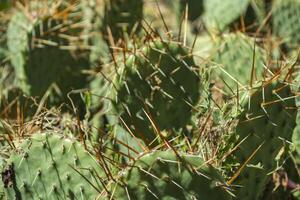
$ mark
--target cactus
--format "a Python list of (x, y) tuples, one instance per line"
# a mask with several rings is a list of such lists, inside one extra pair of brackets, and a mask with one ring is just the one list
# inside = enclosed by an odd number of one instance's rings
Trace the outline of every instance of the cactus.
[(299, 22), (300, 14), (300, 2), (297, 0), (275, 0), (272, 9), (273, 10), (272, 15), (272, 24), (274, 33), (278, 36), (281, 37), (284, 43), (293, 48), (294, 46), (295, 48), (299, 47), (300, 41), (299, 31), (300, 25), (300, 20)]
[[(50, 90), (57, 95), (50, 96), (50, 102), (54, 104), (61, 103), (62, 99), (68, 102), (67, 93), (74, 89), (82, 88), (86, 86), (86, 76), (81, 71), (89, 68), (88, 55), (88, 51), (84, 51), (80, 49), (75, 49), (72, 45), (76, 45), (80, 46), (81, 37), (79, 32), (83, 31), (79, 28), (71, 28), (73, 23), (78, 23), (77, 18), (66, 18), (71, 16), (75, 5), (64, 2), (59, 5), (51, 4), (51, 1), (44, 1), (40, 2), (32, 1), (29, 4), (24, 6), (24, 9), (17, 9), (14, 13), (10, 21), (7, 31), (7, 43), (10, 55), (12, 65), (17, 76), (18, 84), (25, 94), (29, 95), (42, 97), (46, 91)], [(69, 13), (62, 14), (63, 9), (70, 9)], [(49, 4), (54, 7), (45, 10)], [(38, 12), (39, 16), (33, 16)]]
[[(293, 135), (292, 141), (295, 146), (296, 151), (299, 156), (300, 154), (300, 114), (298, 111), (297, 114), (297, 118), (296, 123), (297, 125), (294, 130)], [(300, 78), (300, 73), (298, 72), (295, 78), (295, 91), (299, 92), (300, 86), (299, 88)], [(299, 107), (300, 105), (300, 98), (298, 95), (296, 98), (296, 106)]]
[(231, 197), (224, 188), (224, 181), (216, 169), (211, 166), (205, 164), (199, 156), (187, 155), (189, 154), (178, 155), (171, 150), (166, 151), (155, 151), (147, 154), (136, 160), (130, 168), (121, 173), (122, 175), (116, 184), (112, 184), (113, 192), (111, 192), (112, 197), (118, 199), (197, 199), (201, 200), (204, 199), (231, 199)]
[[(224, 0), (226, 1), (218, 0), (204, 0), (203, 2), (204, 8), (203, 19), (206, 26), (211, 30), (219, 32), (222, 32), (229, 28), (233, 29), (239, 28), (243, 28), (241, 29), (249, 31), (253, 30), (256, 31), (256, 29), (251, 29), (254, 27), (258, 27), (263, 21), (266, 15), (266, 2), (263, 0), (254, 0), (256, 1), (248, 0)], [(244, 23), (239, 23), (241, 17)]]
[(0, 2), (0, 11), (6, 10), (7, 9), (11, 7), (12, 6), (12, 2), (8, 0), (4, 0)]
[[(233, 153), (230, 158), (237, 159), (235, 160), (241, 167), (245, 162), (246, 164), (245, 168), (241, 168), (241, 172), (234, 183), (243, 186), (237, 190), (237, 198), (240, 199), (258, 200), (270, 178), (270, 174), (269, 173), (276, 169), (277, 165), (276, 157), (284, 145), (286, 140), (290, 141), (292, 136), (292, 131), (295, 127), (296, 111), (295, 101), (289, 85), (283, 83), (275, 80), (271, 80), (265, 84), (250, 96), (248, 105), (248, 99), (245, 103), (244, 110), (238, 118), (239, 122), (236, 128), (236, 134), (238, 137), (236, 144), (239, 144), (237, 149)], [(246, 161), (250, 158), (249, 162)]]
[(104, 24), (104, 30), (108, 35), (107, 29), (110, 29), (113, 37), (116, 42), (119, 38), (123, 39), (125, 33), (129, 34), (138, 32), (139, 31), (141, 27), (141, 23), (143, 16), (143, 1), (137, 0), (106, 0), (105, 3), (105, 12), (104, 21), (103, 26)]
[(203, 0), (180, 0), (181, 8), (184, 12), (185, 7), (188, 6), (188, 19), (193, 22), (194, 21), (200, 17), (203, 13)]
[(68, 198), (73, 199), (95, 199), (101, 190), (99, 177), (103, 177), (103, 171), (95, 159), (77, 142), (72, 140), (48, 133), (34, 134), (32, 137), (23, 141), (10, 156), (6, 169), (11, 171), (10, 184), (5, 185), (5, 188), (8, 199), (64, 199)]
[(204, 0), (204, 20), (207, 26), (210, 27), (215, 28), (218, 30), (224, 30), (229, 25), (237, 19), (244, 13), (245, 13), (249, 5), (250, 1), (251, 0), (227, 0), (223, 1), (217, 0)]
[(155, 123), (158, 130), (178, 130), (184, 128), (189, 121), (192, 113), (192, 108), (197, 102), (199, 98), (200, 81), (197, 70), (192, 57), (188, 54), (187, 50), (178, 43), (155, 40), (126, 58), (125, 66), (119, 71), (114, 85), (116, 86), (116, 95), (113, 104), (120, 116), (136, 136), (142, 139), (146, 144), (150, 144), (157, 136), (154, 127)]
[[(225, 35), (215, 43), (215, 52), (212, 53), (212, 61), (220, 65), (217, 69), (217, 74), (221, 76), (225, 83), (231, 90), (236, 91), (237, 86), (241, 88), (247, 87), (250, 83), (251, 80), (253, 84), (258, 80), (261, 80), (262, 76), (261, 76), (264, 68), (264, 64), (266, 60), (266, 56), (265, 51), (260, 47), (256, 45), (254, 49), (255, 41), (251, 38), (241, 33), (234, 34)], [(228, 88), (224, 87), (226, 88), (228, 92)], [(253, 56), (255, 53), (255, 57)]]

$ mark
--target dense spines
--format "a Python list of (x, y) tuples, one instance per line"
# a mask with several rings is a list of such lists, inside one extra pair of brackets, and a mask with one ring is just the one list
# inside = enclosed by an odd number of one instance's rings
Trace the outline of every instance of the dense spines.
[[(141, 24), (143, 17), (143, 7), (144, 3), (140, 0), (106, 0), (105, 3), (104, 29), (107, 34), (107, 38), (108, 42), (110, 38), (115, 40), (115, 43), (118, 39), (122, 39), (128, 34), (137, 33), (141, 28)], [(110, 30), (110, 32), (107, 31)]]
[(255, 44), (255, 40), (241, 33), (231, 34), (225, 35), (221, 38), (215, 43), (215, 49), (213, 49), (212, 58), (213, 62), (218, 65), (216, 69), (216, 73), (221, 76), (224, 81), (226, 91), (236, 91), (237, 87), (241, 89), (246, 88), (257, 81), (262, 80), (262, 76), (264, 69), (264, 65), (266, 61), (266, 56), (265, 52), (262, 48)]
[(296, 110), (295, 101), (289, 85), (275, 80), (271, 81), (264, 84), (247, 99), (244, 103), (244, 110), (238, 118), (239, 122), (236, 128), (236, 134), (238, 137), (237, 148), (232, 155), (240, 167), (244, 164), (246, 165), (233, 183), (244, 187), (237, 189), (237, 197), (244, 199), (258, 199), (263, 191), (270, 178), (270, 173), (277, 168), (277, 164), (276, 157), (287, 141), (291, 140), (293, 130), (295, 126), (296, 116)]
[(57, 199), (64, 199), (66, 198), (77, 199), (85, 198), (83, 199), (96, 198), (101, 190), (101, 184), (99, 178), (104, 176), (102, 169), (95, 159), (87, 152), (79, 142), (48, 133), (43, 133), (34, 135), (20, 144), (12, 154), (9, 159), (7, 169), (7, 171), (10, 167), (14, 174), (14, 179), (11, 186), (7, 186), (5, 190), (9, 199), (13, 199), (14, 197), (18, 197), (21, 199)]
[[(263, 191), (273, 172), (279, 168), (284, 169), (289, 180), (299, 182), (294, 173), (276, 159), (286, 157), (282, 150), (290, 150), (292, 156), (299, 152), (299, 127), (295, 128), (295, 113), (299, 105), (294, 103), (295, 94), (290, 91), (290, 85), (298, 85), (299, 80), (292, 80), (298, 66), (285, 66), (281, 59), (288, 55), (281, 54), (280, 50), (293, 54), (298, 47), (298, 0), (124, 0), (25, 0), (16, 1), (4, 10), (0, 7), (0, 95), (1, 113), (0, 130), (0, 152), (0, 169), (2, 176), (0, 187), (0, 199), (38, 199), (88, 199), (93, 198), (130, 199), (230, 199), (226, 189), (237, 195), (234, 199), (266, 199), (269, 192)], [(75, 95), (84, 101), (85, 117), (61, 114), (58, 105), (74, 101)], [(267, 79), (271, 75), (275, 79), (284, 73), (289, 83)], [(38, 110), (33, 117), (25, 108), (38, 106)], [(55, 130), (53, 134), (37, 134), (35, 130)], [(292, 135), (296, 151), (292, 152), (288, 145)], [(286, 193), (279, 192), (278, 198), (283, 199), (291, 188), (284, 188)], [(23, 91), (15, 89), (13, 80), (15, 75), (18, 80), (18, 85)], [(61, 145), (72, 147), (71, 151), (61, 152)], [(16, 111), (16, 117), (8, 117), (8, 110)], [(11, 150), (12, 154), (9, 160), (2, 153)], [(267, 58), (263, 46), (271, 47)], [(273, 185), (279, 183), (271, 180), (268, 185), (271, 190)], [(218, 173), (219, 169), (226, 177), (227, 183)], [(38, 102), (44, 94), (47, 101)], [(231, 33), (238, 28), (244, 33)], [(34, 105), (28, 103), (24, 100), (33, 99)], [(6, 27), (6, 19), (10, 19), (8, 31)], [(71, 179), (66, 181), (67, 173), (71, 173)], [(268, 81), (258, 87), (258, 81)], [(103, 165), (102, 158), (110, 160)], [(299, 165), (298, 158), (294, 164)]]
[(272, 25), (274, 33), (282, 39), (282, 41), (290, 47), (295, 47), (299, 46), (300, 42), (300, 38), (299, 34), (300, 28), (300, 2), (297, 0), (275, 0), (274, 3), (272, 10)]
[(113, 103), (120, 114), (120, 116), (136, 136), (142, 139), (148, 144), (152, 142), (158, 136), (155, 129), (162, 130), (175, 130), (184, 129), (186, 125), (189, 121), (192, 113), (193, 107), (198, 101), (200, 94), (200, 80), (198, 74), (197, 67), (194, 62), (192, 57), (184, 47), (177, 43), (157, 40), (148, 44), (140, 50), (136, 51), (133, 55), (129, 55), (122, 72), (120, 71), (115, 85), (117, 91), (115, 100)]
[[(54, 7), (47, 12), (43, 9), (42, 5), (48, 5), (46, 0), (39, 4), (34, 1), (29, 3), (27, 12), (21, 9), (17, 9), (14, 13), (10, 21), (7, 32), (8, 37), (7, 42), (10, 60), (13, 67), (17, 75), (18, 85), (23, 91), (27, 95), (37, 96), (41, 97), (49, 90), (56, 94), (52, 102), (57, 103), (67, 99), (67, 93), (74, 89), (82, 88), (86, 86), (86, 76), (82, 74), (82, 70), (89, 69), (88, 51), (83, 49), (76, 49), (74, 45), (81, 46), (80, 41), (84, 42), (80, 35), (83, 29), (79, 26), (72, 28), (72, 23), (80, 23), (75, 16), (74, 19), (66, 17), (71, 16), (75, 5), (66, 3), (62, 3), (58, 7)], [(70, 13), (66, 13), (66, 16), (61, 15), (64, 9), (71, 9)], [(40, 14), (38, 17), (34, 17), (35, 12)]]
[(216, 169), (204, 163), (201, 157), (192, 155), (175, 153), (171, 150), (166, 151), (156, 151), (148, 153), (135, 161), (132, 166), (131, 166), (122, 173), (120, 178), (116, 184), (112, 184), (113, 192), (111, 193), (113, 198), (120, 199), (195, 199), (203, 200), (206, 199), (231, 199), (231, 196), (226, 191), (224, 181)]

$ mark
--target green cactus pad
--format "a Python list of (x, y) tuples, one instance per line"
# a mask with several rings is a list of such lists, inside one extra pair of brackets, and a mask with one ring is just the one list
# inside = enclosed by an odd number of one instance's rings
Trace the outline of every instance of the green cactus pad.
[[(241, 188), (237, 189), (237, 195), (238, 199), (253, 200), (259, 198), (268, 182), (270, 177), (269, 173), (276, 169), (277, 165), (276, 157), (281, 149), (285, 144), (285, 140), (290, 141), (292, 136), (293, 130), (295, 126), (296, 116), (296, 109), (295, 100), (291, 91), (290, 86), (279, 82), (273, 81), (264, 85), (250, 96), (249, 103), (245, 102), (244, 110), (239, 117), (239, 122), (236, 128), (236, 133), (239, 138), (237, 144), (241, 143), (236, 151), (232, 155), (240, 165), (244, 164), (249, 157), (253, 154), (252, 159), (247, 163), (246, 167), (242, 170), (234, 184), (242, 186)], [(258, 151), (254, 154), (253, 153), (257, 150)]]
[[(300, 163), (300, 156), (299, 158), (300, 152), (300, 113), (298, 110), (297, 115), (296, 124), (297, 124), (293, 132), (292, 142), (295, 147), (296, 152), (295, 156), (296, 162)], [(296, 75), (294, 82), (295, 85), (294, 90), (297, 92), (299, 92), (300, 88), (300, 84), (299, 86), (300, 80), (300, 75), (299, 71)], [(299, 107), (300, 105), (300, 98), (298, 95), (296, 98), (296, 106)]]
[(169, 150), (170, 151), (156, 151), (145, 155), (138, 159), (129, 170), (126, 170), (118, 182), (112, 185), (114, 192), (111, 193), (114, 198), (119, 199), (160, 199), (164, 200), (171, 199), (196, 199), (201, 200), (210, 199), (215, 200), (220, 199), (224, 200), (231, 199), (231, 197), (224, 188), (224, 181), (217, 171), (211, 166), (205, 164), (199, 156), (187, 155), (180, 155), (180, 159), (173, 151)]
[(248, 5), (249, 7), (250, 0), (204, 0), (204, 20), (207, 26), (211, 28), (215, 28), (218, 30), (223, 30), (229, 25), (237, 19), (243, 14), (246, 12)]
[(200, 87), (199, 82), (200, 81), (197, 70), (192, 57), (188, 53), (186, 49), (179, 44), (170, 42), (155, 41), (148, 44), (143, 48), (127, 58), (127, 60), (122, 72), (120, 71), (115, 84), (117, 91), (116, 98), (113, 103), (120, 114), (120, 116), (136, 136), (142, 139), (148, 144), (157, 136), (153, 128), (153, 122), (160, 131), (184, 128), (189, 121), (191, 116), (192, 107), (197, 103), (200, 95), (199, 92)]
[[(221, 76), (224, 81), (231, 89), (231, 90), (236, 91), (237, 85), (240, 89), (250, 85), (252, 70), (254, 68), (253, 74), (253, 84), (258, 80), (262, 78), (262, 73), (264, 68), (264, 64), (266, 59), (265, 51), (259, 46), (254, 46), (255, 41), (251, 38), (241, 33), (234, 34), (225, 35), (219, 39), (216, 43), (215, 48), (212, 59), (218, 66), (216, 70), (217, 74)], [(254, 49), (255, 51), (255, 58), (254, 67), (252, 69), (253, 63), (253, 59)], [(226, 86), (224, 90), (228, 89)]]
[(36, 134), (22, 142), (11, 155), (8, 161), (9, 165), (6, 170), (13, 170), (13, 175), (10, 180), (11, 184), (6, 186), (5, 190), (10, 200), (16, 198), (19, 199), (93, 199), (97, 197), (102, 187), (98, 176), (103, 178), (103, 173), (102, 169), (97, 162), (83, 147), (80, 143), (55, 135), (47, 133)]
[(185, 9), (187, 5), (188, 7), (188, 19), (191, 21), (193, 21), (199, 18), (203, 13), (203, 0), (180, 0), (181, 8), (182, 13)]
[[(7, 42), (9, 53), (11, 63), (16, 73), (18, 85), (27, 95), (42, 97), (48, 89), (52, 88), (52, 93), (57, 94), (50, 98), (53, 103), (61, 103), (61, 99), (68, 101), (67, 97), (67, 93), (74, 89), (85, 88), (87, 79), (82, 70), (89, 68), (88, 51), (85, 51), (76, 49), (70, 50), (75, 43), (79, 46), (80, 36), (80, 28), (71, 28), (72, 23), (76, 23), (76, 20), (68, 22), (62, 17), (55, 17), (55, 14), (49, 12), (39, 13), (38, 17), (32, 19), (27, 15), (34, 15), (35, 12), (43, 12), (43, 9), (34, 7), (37, 2), (33, 1), (27, 6), (32, 6), (27, 13), (22, 10), (15, 10), (8, 27), (7, 32)], [(41, 3), (36, 5), (41, 6), (45, 4)]]
[(299, 33), (300, 29), (300, 1), (298, 0), (275, 0), (274, 2), (272, 15), (273, 29), (274, 33), (283, 39), (283, 40), (288, 46), (293, 47), (299, 47), (300, 41), (300, 37)]
[(139, 0), (106, 0), (105, 3), (105, 10), (104, 23), (105, 33), (107, 30), (107, 28), (110, 28), (114, 39), (116, 40), (120, 38), (122, 38), (124, 32), (128, 33), (129, 35), (132, 31), (137, 32), (141, 27), (141, 22), (143, 18), (143, 1)]

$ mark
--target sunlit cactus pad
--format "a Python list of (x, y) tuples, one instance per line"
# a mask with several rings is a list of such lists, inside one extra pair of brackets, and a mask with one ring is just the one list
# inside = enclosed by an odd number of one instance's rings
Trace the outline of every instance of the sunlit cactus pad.
[(250, 2), (250, 0), (204, 0), (204, 19), (207, 26), (211, 28), (219, 30), (223, 30), (229, 25), (245, 13)]
[(282, 39), (288, 46), (293, 47), (299, 47), (300, 41), (299, 30), (300, 32), (300, 1), (296, 0), (275, 0), (274, 2), (272, 15), (273, 29), (274, 33)]
[(229, 88), (234, 91), (238, 88), (245, 88), (259, 80), (262, 80), (262, 76), (264, 68), (264, 64), (266, 60), (266, 56), (265, 52), (262, 48), (255, 44), (255, 40), (241, 33), (233, 33), (229, 34), (226, 34), (215, 43), (215, 48), (212, 59), (213, 59), (214, 63), (218, 65), (216, 69), (217, 74), (221, 76), (224, 81), (225, 88), (228, 91)]
[(101, 190), (101, 184), (99, 178), (103, 176), (102, 168), (97, 163), (96, 159), (87, 152), (79, 142), (48, 133), (34, 135), (30, 138), (24, 140), (21, 144), (16, 146), (16, 150), (10, 156), (6, 170), (11, 170), (10, 184), (6, 185), (6, 192), (9, 199), (83, 199), (95, 199)]

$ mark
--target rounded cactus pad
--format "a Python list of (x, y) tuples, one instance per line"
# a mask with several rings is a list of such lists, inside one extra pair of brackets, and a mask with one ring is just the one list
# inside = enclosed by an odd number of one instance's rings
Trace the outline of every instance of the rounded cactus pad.
[(212, 61), (219, 65), (217, 69), (217, 73), (221, 76), (227, 86), (231, 88), (231, 90), (235, 91), (237, 87), (241, 88), (249, 86), (251, 80), (253, 84), (254, 83), (262, 78), (261, 74), (262, 75), (264, 67), (264, 63), (266, 59), (265, 51), (260, 47), (255, 45), (255, 41), (251, 38), (241, 33), (232, 34), (224, 35), (221, 40), (216, 42), (216, 50), (214, 51)]
[(10, 200), (15, 198), (20, 199), (93, 199), (97, 197), (101, 190), (100, 181), (98, 177), (103, 177), (103, 173), (102, 168), (98, 165), (96, 160), (84, 149), (80, 143), (55, 135), (47, 133), (36, 134), (22, 142), (11, 155), (8, 161), (8, 165), (6, 171), (10, 171), (10, 184), (6, 186), (5, 191)]
[(296, 0), (277, 0), (274, 2), (272, 15), (273, 29), (274, 33), (278, 36), (281, 37), (286, 44), (291, 47), (299, 47), (300, 41), (300, 37), (299, 33), (300, 29), (300, 1)]
[(237, 19), (246, 12), (248, 5), (249, 7), (250, 0), (204, 0), (204, 20), (206, 25), (210, 28), (214, 28), (218, 30), (223, 30), (229, 25)]
[[(50, 95), (51, 99), (53, 103), (61, 103), (61, 99), (67, 100), (67, 93), (74, 89), (82, 88), (86, 86), (87, 82), (87, 78), (81, 71), (89, 68), (89, 50), (82, 45), (84, 41), (81, 36), (84, 28), (77, 26), (72, 26), (72, 24), (79, 23), (81, 18), (73, 15), (79, 10), (75, 10), (76, 4), (65, 1), (57, 5), (49, 5), (47, 1), (31, 1), (25, 4), (24, 9), (16, 9), (13, 13), (7, 29), (7, 44), (10, 56), (11, 63), (16, 73), (18, 85), (27, 95), (42, 97), (48, 89), (55, 88), (55, 95)], [(67, 8), (69, 9), (66, 15), (62, 16), (62, 11)], [(81, 47), (77, 49), (76, 45)]]
[(192, 113), (192, 108), (198, 101), (200, 95), (199, 91), (200, 87), (199, 85), (200, 81), (194, 61), (192, 57), (184, 47), (177, 43), (159, 41), (155, 41), (148, 44), (143, 48), (128, 57), (122, 72), (121, 71), (116, 84), (117, 90), (116, 100), (114, 102), (115, 105), (125, 123), (130, 127), (137, 137), (142, 138), (146, 143), (150, 143), (156, 136), (153, 126), (154, 123), (159, 130), (167, 130), (183, 128), (189, 121)]
[(156, 151), (143, 156), (134, 162), (133, 166), (126, 170), (120, 179), (116, 184), (112, 184), (114, 191), (110, 194), (117, 199), (179, 199), (200, 199), (198, 200), (210, 199), (214, 200), (221, 199), (231, 199), (231, 196), (226, 191), (224, 187), (224, 181), (217, 171), (211, 166), (205, 164), (199, 156), (187, 155), (176, 155), (173, 151), (170, 150), (166, 151)]
[(244, 110), (239, 118), (239, 122), (236, 128), (236, 133), (238, 137), (237, 148), (235, 152), (232, 155), (240, 165), (246, 164), (234, 183), (243, 187), (238, 189), (237, 192), (238, 199), (258, 199), (268, 182), (270, 177), (269, 173), (276, 169), (277, 165), (276, 157), (285, 144), (285, 140), (290, 141), (291, 139), (296, 120), (296, 115), (297, 111), (294, 98), (289, 85), (279, 82), (274, 81), (264, 85), (250, 96), (249, 102), (245, 103)]

